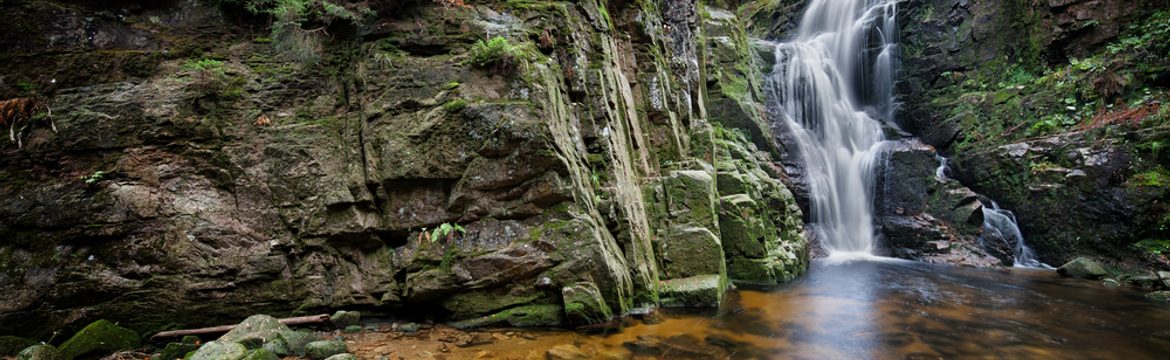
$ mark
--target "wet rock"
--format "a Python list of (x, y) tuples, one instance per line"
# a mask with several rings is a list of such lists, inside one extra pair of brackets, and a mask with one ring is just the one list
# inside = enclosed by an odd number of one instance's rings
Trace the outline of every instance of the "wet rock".
[(241, 360), (249, 353), (246, 347), (242, 344), (231, 342), (212, 341), (203, 345), (190, 356), (189, 360)]
[(24, 349), (37, 344), (37, 342), (33, 340), (14, 336), (4, 335), (6, 336), (0, 336), (0, 356), (14, 356)]
[(131, 330), (119, 326), (107, 320), (98, 320), (82, 329), (58, 348), (61, 358), (69, 360), (86, 355), (107, 355), (122, 350), (127, 350), (139, 347), (140, 341), (138, 334)]
[(337, 354), (347, 353), (347, 347), (345, 342), (337, 340), (322, 340), (309, 343), (305, 347), (305, 357), (315, 360), (321, 360)]
[(1170, 288), (1170, 271), (1158, 271), (1157, 274), (1160, 279), (1161, 279), (1163, 287)]
[(355, 355), (348, 353), (342, 353), (344, 354), (339, 354), (333, 355), (325, 359), (326, 360), (358, 360), (358, 359)]
[(59, 354), (56, 348), (50, 345), (39, 344), (31, 346), (19, 352), (16, 357), (17, 360), (59, 360), (64, 359)]
[(1105, 278), (1107, 279), (1102, 280), (1102, 286), (1109, 288), (1115, 288), (1120, 287), (1121, 284), (1117, 280), (1109, 278)]
[(553, 347), (547, 351), (546, 355), (548, 360), (585, 360), (593, 358), (590, 355), (580, 348), (576, 346), (567, 344), (561, 344)]
[(611, 310), (594, 283), (588, 282), (581, 282), (562, 288), (562, 296), (566, 315), (566, 319), (570, 324), (579, 325), (595, 324), (609, 321), (613, 315)]
[(673, 359), (705, 359), (720, 358), (726, 356), (726, 352), (720, 347), (703, 342), (689, 335), (680, 335), (667, 338), (651, 335), (641, 335), (634, 341), (622, 344), (636, 354), (658, 356), (667, 356)]
[(242, 344), (251, 349), (259, 348), (267, 341), (277, 338), (279, 333), (286, 331), (292, 331), (289, 327), (279, 322), (276, 318), (266, 315), (254, 315), (247, 318), (230, 331), (221, 336), (217, 341), (224, 342), (237, 342)]
[(726, 280), (718, 275), (702, 275), (687, 278), (666, 280), (659, 282), (660, 303), (664, 307), (711, 307), (718, 306), (726, 290)]
[(1145, 298), (1153, 300), (1163, 302), (1170, 302), (1170, 291), (1156, 291), (1145, 294)]
[(1056, 271), (1063, 276), (1088, 279), (1098, 279), (1108, 275), (1108, 273), (1103, 267), (1093, 260), (1083, 257), (1079, 257), (1060, 266)]
[(359, 325), (349, 325), (351, 326), (347, 326), (344, 330), (345, 333), (358, 333), (362, 332), (363, 328)]
[(360, 325), (361, 316), (360, 312), (354, 311), (338, 311), (329, 318), (331, 322), (337, 329), (344, 329), (350, 326), (356, 325)]

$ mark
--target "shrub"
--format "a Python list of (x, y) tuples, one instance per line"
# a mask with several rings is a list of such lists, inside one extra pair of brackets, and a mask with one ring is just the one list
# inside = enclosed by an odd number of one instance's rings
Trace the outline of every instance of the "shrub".
[(226, 86), (228, 81), (223, 62), (212, 59), (203, 59), (199, 60), (188, 60), (181, 67), (189, 73), (193, 80), (193, 85), (204, 95), (215, 95), (220, 93)]
[[(364, 19), (373, 15), (373, 10), (364, 2), (351, 3), (334, 0), (225, 0), (226, 2), (240, 4), (248, 11), (254, 14), (272, 16), (271, 37), (274, 48), (289, 59), (304, 63), (314, 63), (320, 59), (324, 26), (340, 21), (348, 22), (359, 26)], [(305, 27), (312, 24), (322, 25), (316, 28), (306, 29)]]

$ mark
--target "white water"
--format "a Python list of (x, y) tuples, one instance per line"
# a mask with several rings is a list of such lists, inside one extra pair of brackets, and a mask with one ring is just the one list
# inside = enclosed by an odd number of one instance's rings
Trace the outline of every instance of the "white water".
[(1015, 217), (1011, 211), (1000, 209), (997, 203), (991, 201), (990, 207), (985, 205), (982, 209), (984, 218), (982, 239), (987, 242), (989, 238), (1009, 244), (1013, 246), (1014, 267), (1033, 268), (1052, 268), (1037, 260), (1033, 252), (1026, 244)]
[(831, 256), (864, 257), (874, 251), (876, 237), (873, 216), (874, 163), (883, 139), (881, 120), (892, 123), (895, 104), (893, 97), (894, 62), (897, 54), (896, 0), (811, 0), (795, 36), (787, 41), (775, 45), (776, 64), (769, 76), (768, 89), (792, 131), (802, 153), (810, 192), (811, 228)]

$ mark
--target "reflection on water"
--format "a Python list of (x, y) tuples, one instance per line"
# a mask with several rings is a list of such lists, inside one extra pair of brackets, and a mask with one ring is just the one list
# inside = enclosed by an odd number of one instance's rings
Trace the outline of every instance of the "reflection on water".
[(948, 267), (918, 263), (857, 261), (841, 264), (816, 263), (808, 275), (781, 288), (766, 292), (745, 290), (731, 292), (723, 308), (705, 313), (667, 313), (655, 324), (640, 323), (609, 334), (586, 334), (575, 332), (544, 332), (526, 341), (494, 343), (488, 347), (503, 354), (537, 350), (567, 343), (609, 355), (635, 356), (643, 354), (666, 358), (703, 357), (734, 358), (878, 359), (897, 358), (1010, 358), (1146, 359), (1170, 357), (1170, 307), (1149, 302), (1132, 290), (1103, 288), (1097, 282), (1059, 278), (1050, 270), (1012, 269), (989, 270)]

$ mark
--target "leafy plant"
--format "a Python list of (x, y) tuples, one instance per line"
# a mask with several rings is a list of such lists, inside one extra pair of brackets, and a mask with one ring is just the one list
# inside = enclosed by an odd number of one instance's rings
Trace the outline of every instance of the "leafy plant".
[(343, 2), (335, 0), (224, 0), (225, 2), (241, 4), (245, 9), (254, 14), (272, 16), (271, 37), (275, 49), (290, 59), (304, 63), (316, 63), (320, 57), (325, 26), (337, 22), (348, 22), (354, 25), (360, 25), (365, 19), (374, 16), (374, 11), (364, 2)]
[(443, 223), (437, 227), (431, 232), (430, 241), (434, 242), (441, 238), (445, 238), (448, 242), (454, 237), (455, 233), (465, 234), (466, 230), (461, 225), (448, 223)]
[(1146, 239), (1130, 245), (1135, 249), (1144, 253), (1153, 255), (1170, 254), (1170, 239)]
[(98, 183), (103, 180), (106, 174), (104, 171), (98, 170), (88, 175), (82, 176), (80, 179), (87, 185), (94, 185)]
[(470, 48), (470, 57), (466, 62), (474, 66), (485, 68), (491, 67), (498, 68), (505, 68), (513, 66), (518, 61), (522, 58), (522, 51), (516, 46), (512, 44), (505, 38), (500, 36), (496, 36), (487, 41), (479, 40)]

